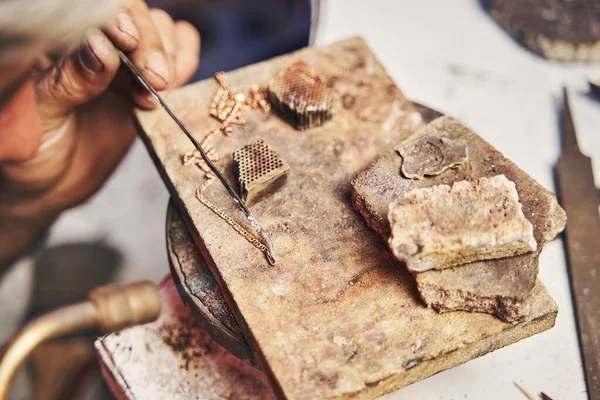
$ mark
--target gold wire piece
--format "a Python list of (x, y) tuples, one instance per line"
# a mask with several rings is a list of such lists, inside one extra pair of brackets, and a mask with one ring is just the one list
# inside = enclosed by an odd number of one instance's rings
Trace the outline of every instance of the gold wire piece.
[[(227, 75), (223, 72), (219, 72), (214, 76), (219, 86), (209, 105), (209, 114), (220, 121), (219, 127), (208, 132), (200, 144), (211, 161), (218, 161), (220, 157), (214, 145), (208, 144), (210, 140), (220, 133), (228, 137), (233, 133), (233, 125), (242, 125), (247, 122), (241, 111), (257, 109), (265, 113), (269, 112), (271, 107), (267, 100), (268, 89), (253, 84), (247, 95), (238, 93), (227, 84)], [(204, 173), (205, 182), (197, 189), (196, 196), (200, 202), (222, 219), (244, 238), (264, 254), (270, 264), (275, 265), (275, 260), (269, 248), (233, 219), (204, 196), (204, 191), (217, 179), (202, 158), (199, 151), (195, 150), (182, 155), (182, 164), (186, 167), (195, 163)]]
[(525, 389), (515, 382), (513, 382), (517, 389), (529, 400), (536, 400), (532, 395), (525, 390)]

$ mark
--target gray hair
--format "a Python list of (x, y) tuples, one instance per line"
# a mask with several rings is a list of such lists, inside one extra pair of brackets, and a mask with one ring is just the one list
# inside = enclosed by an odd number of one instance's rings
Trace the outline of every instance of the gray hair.
[(20, 55), (24, 51), (40, 53), (40, 52), (66, 49), (80, 42), (87, 28), (104, 25), (115, 14), (120, 5), (127, 4), (127, 0), (0, 0), (0, 59), (13, 55)]

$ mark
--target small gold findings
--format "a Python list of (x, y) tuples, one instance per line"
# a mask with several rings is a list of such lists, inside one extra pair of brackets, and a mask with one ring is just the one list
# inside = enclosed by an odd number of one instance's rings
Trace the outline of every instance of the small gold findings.
[(227, 129), (231, 123), (241, 125), (247, 122), (241, 112), (248, 109), (260, 109), (264, 112), (270, 112), (270, 104), (266, 101), (267, 93), (266, 88), (260, 88), (254, 84), (247, 95), (241, 94), (230, 88), (226, 81), (226, 74), (223, 72), (219, 72), (214, 77), (220, 85), (210, 104), (210, 109), (208, 113), (222, 122), (221, 129)]
[(274, 150), (262, 140), (259, 139), (235, 151), (233, 157), (236, 164), (241, 192), (241, 196), (246, 205), (254, 204), (271, 195), (277, 191), (286, 184), (289, 176), (289, 166), (279, 156)]
[(332, 91), (326, 85), (322, 77), (316, 73), (310, 65), (304, 60), (299, 60), (281, 71), (273, 77), (269, 85), (268, 97), (275, 110), (289, 123), (299, 130), (304, 130), (320, 126), (332, 118), (336, 102)]

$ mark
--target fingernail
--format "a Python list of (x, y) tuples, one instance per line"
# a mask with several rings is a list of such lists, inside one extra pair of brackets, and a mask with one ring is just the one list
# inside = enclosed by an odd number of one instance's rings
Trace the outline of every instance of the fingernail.
[(145, 68), (151, 71), (157, 75), (161, 78), (167, 83), (169, 82), (169, 76), (168, 65), (164, 57), (160, 53), (154, 52), (149, 54), (146, 60)]
[(158, 103), (155, 97), (147, 90), (141, 86), (136, 86), (135, 89), (139, 95), (140, 95), (147, 101), (152, 104), (157, 105)]
[(144, 96), (146, 100), (155, 105), (159, 104), (158, 103), (158, 102), (154, 96), (148, 91), (146, 89), (145, 94), (145, 96)]
[(122, 32), (130, 36), (139, 41), (139, 34), (137, 29), (130, 14), (125, 12), (122, 12), (117, 16), (116, 21), (118, 29)]
[(98, 73), (103, 72), (104, 66), (92, 49), (92, 46), (87, 39), (79, 48), (79, 56), (83, 66), (89, 70), (94, 73)]

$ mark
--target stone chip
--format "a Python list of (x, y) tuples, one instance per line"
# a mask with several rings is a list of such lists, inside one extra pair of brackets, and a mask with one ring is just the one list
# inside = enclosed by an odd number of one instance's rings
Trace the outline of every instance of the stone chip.
[(421, 272), (433, 269), (442, 269), (481, 260), (502, 258), (521, 254), (536, 250), (537, 245), (533, 235), (533, 227), (523, 214), (514, 183), (510, 181), (503, 175), (498, 175), (491, 178), (481, 178), (472, 183), (467, 181), (456, 182), (452, 186), (442, 185), (410, 191), (389, 206), (389, 217), (391, 229), (390, 246), (395, 256), (406, 264), (412, 272)]
[(428, 135), (417, 139), (403, 145), (396, 150), (403, 159), (401, 171), (404, 177), (412, 179), (422, 179), (427, 176), (432, 176), (439, 175), (447, 169), (464, 163), (467, 159), (467, 145), (454, 142), (450, 139), (443, 137), (437, 137), (432, 135)]

